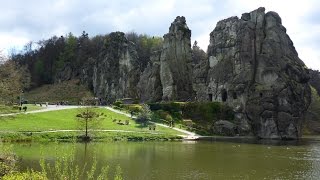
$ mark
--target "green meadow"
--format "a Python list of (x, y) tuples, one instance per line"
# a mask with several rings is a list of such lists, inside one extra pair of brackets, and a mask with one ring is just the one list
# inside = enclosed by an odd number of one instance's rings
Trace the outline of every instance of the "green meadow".
[[(76, 115), (80, 113), (81, 109), (70, 109), (28, 114), (21, 114), (10, 116), (0, 117), (0, 137), (6, 140), (7, 138), (14, 140), (29, 139), (33, 137), (40, 137), (40, 139), (46, 139), (46, 137), (51, 140), (55, 138), (66, 139), (75, 137), (84, 133), (82, 132), (61, 132), (61, 130), (84, 130), (83, 126), (79, 125)], [(161, 137), (168, 136), (178, 137), (178, 135), (185, 135), (182, 133), (172, 129), (158, 126), (156, 126), (155, 130), (150, 130), (148, 125), (144, 126), (141, 124), (137, 123), (132, 119), (124, 115), (113, 112), (104, 108), (95, 108), (93, 109), (103, 115), (97, 122), (94, 128), (91, 128), (95, 131), (90, 131), (93, 136), (99, 139), (105, 138), (110, 139), (125, 137), (125, 139), (130, 139), (130, 137), (138, 137), (138, 139), (144, 139), (144, 137), (157, 136)], [(126, 121), (128, 121), (129, 125), (124, 125)], [(45, 132), (47, 131), (54, 131), (52, 132)], [(127, 131), (129, 132), (122, 132)]]

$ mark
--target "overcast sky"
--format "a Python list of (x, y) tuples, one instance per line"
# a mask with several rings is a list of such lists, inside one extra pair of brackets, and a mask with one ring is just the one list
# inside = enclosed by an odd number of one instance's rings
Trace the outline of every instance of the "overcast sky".
[(4, 52), (8, 52), (11, 48), (21, 49), (25, 43), (49, 38), (54, 35), (60, 36), (71, 32), (78, 36), (84, 30), (91, 36), (109, 33), (113, 31), (121, 31), (125, 32), (134, 31), (138, 33), (145, 33), (154, 36), (161, 36), (167, 32), (171, 23), (178, 15), (186, 17), (188, 26), (192, 31), (192, 41), (197, 40), (200, 47), (206, 50), (209, 43), (209, 34), (214, 28), (218, 21), (233, 16), (241, 17), (242, 13), (251, 11), (260, 7), (265, 7), (267, 11), (277, 11), (281, 17), (283, 25), (287, 28), (287, 32), (293, 41), (301, 59), (305, 62), (308, 67), (320, 70), (320, 1), (316, 0), (208, 0), (103, 0), (1, 0), (0, 11), (0, 49)]

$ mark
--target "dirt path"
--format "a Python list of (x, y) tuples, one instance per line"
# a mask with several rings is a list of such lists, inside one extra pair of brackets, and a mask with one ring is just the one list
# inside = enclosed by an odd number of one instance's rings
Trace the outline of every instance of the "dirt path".
[(0, 117), (7, 116), (11, 116), (21, 114), (27, 114), (38, 113), (51, 111), (60, 110), (67, 109), (71, 109), (81, 107), (79, 106), (60, 106), (52, 105), (48, 105), (48, 107), (44, 107), (44, 109), (37, 110), (24, 112), (14, 113), (4, 114), (0, 114)]

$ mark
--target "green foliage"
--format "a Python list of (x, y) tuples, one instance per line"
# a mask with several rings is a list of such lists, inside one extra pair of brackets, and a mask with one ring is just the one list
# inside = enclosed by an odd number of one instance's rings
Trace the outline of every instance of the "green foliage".
[(160, 113), (161, 118), (165, 119), (161, 114), (161, 113), (166, 112), (170, 113), (170, 114), (174, 119), (191, 118), (200, 119), (206, 121), (208, 121), (220, 119), (229, 120), (233, 120), (234, 117), (233, 112), (231, 108), (225, 105), (218, 102), (194, 102), (184, 103), (174, 102), (171, 102), (167, 103), (153, 103), (149, 104), (151, 110)]
[(120, 100), (118, 100), (114, 102), (113, 105), (117, 107), (122, 108), (123, 102)]
[[(232, 108), (219, 102), (188, 102), (184, 103), (182, 102), (170, 102), (168, 103), (153, 103), (149, 104), (151, 109), (154, 113), (153, 119), (158, 122), (162, 120), (166, 123), (169, 123), (172, 119), (175, 124), (179, 123), (183, 126), (182, 119), (193, 119), (192, 129), (198, 133), (203, 135), (207, 135), (211, 134), (210, 129), (213, 123), (218, 120), (225, 120), (234, 121), (234, 113)], [(184, 127), (190, 129), (190, 126)]]
[(43, 76), (44, 74), (45, 69), (44, 64), (42, 59), (38, 59), (35, 64), (35, 70), (37, 75), (39, 76)]
[(26, 69), (19, 66), (14, 62), (12, 61), (6, 61), (5, 63), (1, 64), (0, 65), (0, 103), (8, 104), (12, 104), (16, 101), (16, 97), (20, 96), (21, 92), (25, 89), (29, 87), (30, 83), (28, 79), (29, 79), (30, 75), (28, 73)]
[[(162, 48), (163, 37), (151, 36), (145, 34), (127, 33), (126, 38), (124, 33), (118, 32), (102, 35), (98, 35), (90, 38), (86, 32), (84, 32), (79, 36), (77, 37), (70, 33), (64, 36), (57, 37), (56, 35), (48, 39), (38, 41), (36, 47), (32, 46), (32, 42), (28, 43), (24, 52), (12, 55), (11, 59), (21, 65), (25, 66), (31, 75), (31, 88), (35, 88), (45, 84), (52, 84), (63, 69), (67, 67), (72, 69), (72, 75), (78, 76), (81, 72), (83, 68), (90, 65), (91, 66), (98, 60), (105, 51), (108, 51), (108, 59), (115, 61), (120, 58), (118, 53), (119, 49), (124, 48), (123, 43), (133, 42), (137, 51), (137, 56), (138, 60), (134, 66), (139, 66), (142, 71), (150, 61), (150, 58), (154, 53)], [(118, 64), (116, 63), (111, 63), (113, 68), (117, 68)]]
[(195, 41), (192, 47), (192, 59), (194, 64), (198, 64), (207, 60), (207, 56), (205, 52), (199, 47), (197, 41)]
[[(183, 139), (178, 135), (184, 135), (183, 133), (179, 133), (174, 130), (158, 126), (157, 127), (156, 131), (150, 131), (148, 127), (145, 127), (145, 131), (127, 132), (95, 132), (94, 136), (90, 138), (93, 142), (126, 141), (168, 141), (179, 140)], [(74, 142), (76, 141), (83, 142), (83, 140), (79, 138), (79, 132), (67, 132), (45, 133), (37, 133), (31, 134), (18, 132), (16, 133), (11, 133), (1, 134), (0, 132), (1, 141), (6, 142), (41, 142), (45, 143), (50, 142)]]
[(151, 110), (153, 111), (160, 110), (167, 111), (171, 113), (178, 112), (182, 110), (182, 104), (177, 102), (170, 102), (168, 103), (151, 103), (147, 105), (149, 105)]
[(14, 154), (12, 152), (12, 147), (10, 146), (5, 146), (4, 148), (2, 144), (0, 144), (0, 178), (5, 175), (8, 174), (13, 173), (16, 168), (16, 158)]
[(142, 106), (138, 104), (124, 104), (120, 106), (130, 113), (133, 112), (133, 114), (137, 114), (141, 112), (142, 110)]
[[(53, 111), (31, 114), (23, 114), (7, 117), (0, 117), (0, 131), (4, 132), (9, 131), (13, 133), (0, 133), (0, 140), (5, 141), (12, 142), (16, 141), (20, 142), (41, 141), (71, 141), (78, 138), (79, 136), (83, 134), (83, 130), (79, 132), (79, 127), (75, 117), (79, 112), (77, 109), (68, 109), (66, 110)], [(104, 113), (104, 119), (99, 122), (99, 126), (95, 126), (95, 132), (90, 134), (93, 140), (105, 140), (111, 139), (116, 141), (118, 137), (125, 140), (148, 139), (162, 139), (157, 137), (156, 134), (149, 134), (150, 132), (147, 126), (143, 126), (135, 121), (128, 117), (108, 110), (104, 108), (93, 108), (98, 113)], [(163, 127), (157, 127), (157, 129), (154, 133), (158, 133), (164, 136), (177, 137), (177, 134), (184, 134), (174, 130)], [(108, 130), (112, 131), (117, 130), (129, 131), (133, 133), (124, 133), (117, 135), (115, 135), (110, 132), (100, 133), (99, 129), (104, 131)], [(47, 131), (53, 131), (55, 130), (73, 130), (76, 132), (44, 132)], [(116, 124), (119, 120), (123, 122), (129, 121), (129, 125), (122, 125)]]
[(133, 42), (134, 43), (135, 43), (138, 55), (140, 65), (139, 63), (139, 65), (141, 69), (144, 69), (147, 65), (153, 52), (156, 51), (160, 50), (162, 47), (163, 41), (163, 37), (151, 36), (144, 34), (142, 34), (138, 35), (138, 34), (134, 32), (125, 33), (128, 40)]
[[(0, 103), (0, 114), (3, 114), (16, 113), (20, 112), (19, 108), (21, 107), (17, 105), (10, 106), (12, 105), (1, 105)], [(28, 111), (39, 110), (44, 108), (37, 106), (33, 104), (25, 104), (22, 106), (26, 106)]]
[[(39, 163), (42, 171), (37, 172), (32, 169), (25, 172), (10, 172), (3, 177), (4, 180), (45, 180), (49, 179), (60, 180), (75, 180), (84, 179), (91, 180), (95, 179), (102, 180), (106, 180), (111, 178), (109, 172), (109, 166), (105, 165), (99, 169), (97, 167), (97, 160), (95, 155), (91, 158), (93, 158), (92, 164), (85, 163), (82, 167), (76, 164), (75, 153), (75, 146), (69, 151), (59, 151), (56, 147), (55, 151), (56, 155), (56, 159), (48, 161), (45, 161), (44, 158), (41, 158)], [(116, 171), (114, 175), (114, 179), (121, 180), (123, 179), (122, 171), (119, 165), (116, 167)], [(59, 155), (56, 154), (59, 153)]]
[(197, 102), (191, 102), (193, 103), (188, 103), (184, 104), (182, 108), (183, 116), (185, 118), (191, 118), (200, 119), (206, 121), (219, 120), (217, 119), (231, 120), (231, 122), (234, 118), (234, 114), (232, 108), (228, 107), (228, 106), (218, 102), (205, 102), (201, 103)]
[(150, 120), (152, 115), (152, 111), (150, 109), (149, 105), (145, 104), (142, 104), (142, 108), (140, 113), (138, 115), (136, 119), (137, 122), (146, 125), (146, 123)]
[(65, 44), (64, 50), (60, 53), (59, 58), (56, 62), (55, 60), (55, 66), (56, 70), (59, 70), (63, 68), (66, 63), (70, 63), (74, 61), (76, 58), (77, 39), (71, 32), (70, 32), (67, 36), (65, 40), (66, 43)]
[(45, 174), (44, 174), (40, 172), (36, 172), (31, 170), (32, 171), (22, 172), (15, 172), (4, 176), (3, 179), (4, 180), (48, 180), (48, 179)]
[(122, 171), (121, 167), (118, 165), (116, 168), (115, 177), (114, 175), (114, 180), (123, 180), (122, 175), (123, 174)]
[(95, 108), (89, 107), (85, 107), (83, 108), (79, 108), (79, 112), (76, 116), (77, 119), (79, 123), (79, 127), (81, 130), (85, 130), (85, 135), (83, 140), (89, 140), (88, 132), (97, 128), (102, 120), (102, 118), (105, 118), (105, 115), (96, 111)]

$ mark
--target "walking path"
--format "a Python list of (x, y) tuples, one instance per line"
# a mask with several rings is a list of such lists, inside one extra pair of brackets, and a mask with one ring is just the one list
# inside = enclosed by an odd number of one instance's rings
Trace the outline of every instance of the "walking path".
[(45, 112), (58, 110), (69, 109), (78, 108), (81, 106), (64, 106), (58, 105), (60, 106), (52, 105), (48, 105), (48, 107), (44, 107), (44, 109), (37, 110), (24, 112), (14, 113), (4, 114), (0, 114), (0, 117), (7, 116), (17, 115), (20, 114), (29, 114), (36, 113)]
[[(188, 134), (186, 135), (182, 135), (183, 138), (187, 140), (195, 140), (200, 138), (201, 136), (189, 131), (173, 127), (173, 128), (167, 125), (162, 124), (151, 121), (148, 122), (158, 125), (156, 126), (160, 126), (173, 129), (177, 131), (181, 132), (185, 134)], [(111, 107), (107, 106), (106, 109), (107, 109), (114, 112), (125, 115), (125, 116), (130, 117), (132, 116), (130, 114), (114, 109)], [(136, 118), (136, 116), (131, 117), (133, 118)]]

